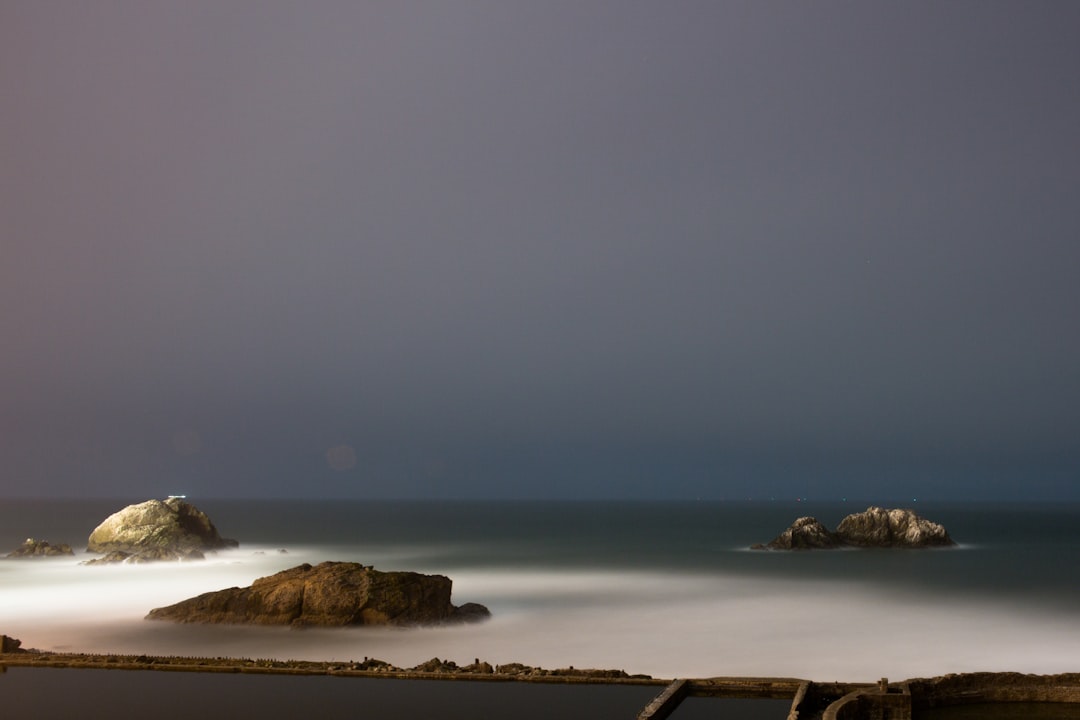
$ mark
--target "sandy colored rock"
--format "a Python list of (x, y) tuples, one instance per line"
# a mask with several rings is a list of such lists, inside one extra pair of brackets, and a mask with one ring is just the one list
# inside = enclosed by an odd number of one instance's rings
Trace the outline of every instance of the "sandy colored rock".
[(843, 519), (837, 527), (836, 534), (843, 544), (859, 547), (907, 547), (914, 548), (956, 545), (943, 526), (925, 519), (909, 509), (887, 509), (871, 505), (866, 511), (849, 515)]
[(489, 616), (487, 609), (473, 603), (467, 605), (463, 613), (451, 603), (451, 580), (445, 576), (403, 572), (383, 572), (358, 563), (340, 562), (325, 562), (315, 566), (304, 564), (257, 580), (249, 587), (228, 589), (204, 594), (167, 607), (154, 609), (146, 617), (150, 619), (190, 623), (314, 626), (383, 625), (420, 625), (475, 621)]
[(800, 517), (786, 530), (767, 544), (756, 544), (750, 547), (755, 550), (790, 550), (823, 549), (846, 547), (915, 548), (950, 546), (955, 544), (943, 526), (920, 517), (911, 509), (888, 509), (872, 506), (865, 511), (848, 515), (838, 524), (836, 532), (830, 532), (822, 523), (811, 517)]
[(20, 547), (9, 553), (5, 557), (12, 558), (49, 557), (74, 555), (72, 548), (66, 544), (53, 545), (46, 541), (28, 538)]
[[(106, 553), (123, 553), (136, 558), (134, 562), (166, 560), (195, 559), (204, 551), (238, 546), (236, 541), (222, 538), (208, 516), (196, 507), (178, 498), (163, 500), (152, 500), (128, 506), (108, 517), (90, 535), (87, 548), (89, 552)], [(126, 562), (134, 561), (127, 558), (120, 558)]]

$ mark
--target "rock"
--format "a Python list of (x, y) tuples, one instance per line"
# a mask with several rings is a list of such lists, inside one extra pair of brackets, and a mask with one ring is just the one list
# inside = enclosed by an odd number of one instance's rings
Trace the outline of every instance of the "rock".
[(23, 653), (27, 652), (26, 650), (21, 648), (21, 640), (5, 635), (0, 635), (0, 653)]
[(139, 564), (163, 561), (173, 561), (198, 560), (205, 559), (205, 555), (199, 551), (193, 550), (183, 553), (161, 549), (152, 549), (135, 554), (113, 550), (101, 557), (85, 561), (79, 564), (90, 566), (116, 564)]
[(476, 658), (473, 664), (465, 666), (459, 669), (459, 673), (470, 674), (478, 674), (489, 675), (494, 674), (494, 667), (489, 663)]
[(914, 548), (956, 545), (943, 526), (920, 517), (911, 509), (887, 509), (871, 506), (865, 512), (848, 515), (838, 525), (836, 533), (841, 542), (848, 545), (860, 547), (907, 547)]
[(380, 572), (369, 566), (348, 562), (325, 562), (315, 566), (304, 564), (257, 580), (249, 587), (228, 589), (204, 594), (167, 607), (152, 610), (146, 618), (188, 623), (212, 623), (308, 626), (390, 625), (401, 626), (469, 622), (488, 617), (490, 613), (482, 606), (471, 604), (460, 609), (450, 604), (451, 581), (448, 577), (407, 572)]
[(46, 557), (59, 556), (67, 556), (74, 555), (72, 548), (66, 544), (53, 545), (46, 541), (41, 541), (31, 538), (27, 538), (27, 540), (17, 549), (7, 554), (8, 558)]
[(443, 661), (435, 657), (410, 669), (411, 672), (426, 673), (459, 673), (459, 666), (453, 661)]
[(79, 564), (90, 566), (123, 563), (135, 556), (130, 553), (119, 551), (111, 551), (99, 558), (90, 559)]
[(924, 519), (908, 509), (886, 509), (871, 506), (865, 512), (848, 515), (840, 523), (835, 532), (831, 532), (813, 517), (800, 517), (786, 530), (768, 544), (754, 544), (750, 549), (759, 550), (771, 549), (778, 550), (825, 549), (844, 547), (894, 547), (915, 548), (956, 545), (942, 525)]
[(476, 622), (488, 619), (492, 615), (486, 606), (476, 603), (469, 602), (457, 607), (454, 616), (457, 621), (464, 622)]
[[(106, 553), (116, 561), (129, 562), (143, 562), (169, 560), (200, 559), (204, 551), (238, 546), (236, 541), (222, 538), (207, 515), (194, 506), (178, 498), (170, 498), (164, 501), (152, 500), (128, 506), (107, 518), (90, 535), (87, 549), (91, 552)], [(126, 553), (124, 557), (110, 555), (115, 552)], [(95, 560), (86, 564), (98, 564)]]
[(812, 517), (806, 516), (796, 519), (794, 523), (777, 537), (765, 545), (755, 545), (753, 549), (771, 549), (796, 550), (834, 548), (840, 545), (838, 538), (816, 519)]

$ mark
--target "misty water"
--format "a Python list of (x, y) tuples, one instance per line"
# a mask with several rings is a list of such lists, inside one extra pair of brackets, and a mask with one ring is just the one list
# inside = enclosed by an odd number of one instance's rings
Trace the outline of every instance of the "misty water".
[[(0, 631), (44, 650), (348, 661), (372, 656), (406, 668), (435, 657), (467, 664), (478, 658), (496, 664), (515, 662), (546, 667), (615, 668), (656, 677), (785, 676), (819, 680), (870, 681), (973, 671), (1074, 672), (1080, 659), (1080, 580), (1070, 566), (1080, 547), (1080, 505), (914, 505), (919, 514), (946, 525), (959, 546), (932, 550), (849, 550), (796, 553), (749, 551), (751, 543), (769, 541), (799, 515), (814, 515), (831, 527), (867, 503), (589, 503), (236, 501), (188, 499), (209, 514), (223, 535), (241, 542), (200, 562), (83, 567), (85, 539), (96, 524), (129, 501), (0, 501), (0, 550), (14, 549), (27, 535), (78, 548), (75, 558), (0, 561)], [(437, 628), (305, 629), (177, 625), (143, 620), (148, 610), (211, 590), (239, 586), (301, 562), (357, 561), (383, 569), (441, 573), (454, 579), (454, 603), (481, 602), (494, 614), (483, 624)]]

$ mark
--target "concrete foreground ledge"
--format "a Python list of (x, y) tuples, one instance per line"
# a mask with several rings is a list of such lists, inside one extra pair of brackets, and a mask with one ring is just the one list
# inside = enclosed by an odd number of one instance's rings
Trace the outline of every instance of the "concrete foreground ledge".
[(980, 672), (911, 679), (891, 684), (885, 677), (875, 683), (818, 682), (789, 678), (729, 677), (690, 679), (662, 679), (611, 670), (565, 668), (550, 670), (513, 663), (494, 667), (477, 659), (472, 665), (462, 666), (434, 659), (413, 669), (398, 668), (381, 661), (367, 658), (360, 662), (332, 662), (258, 659), (67, 653), (15, 650), (0, 653), (0, 673), (8, 667), (80, 668), (218, 673), (247, 673), (460, 681), (611, 685), (651, 685), (660, 688), (658, 695), (638, 714), (638, 720), (660, 720), (671, 715), (686, 697), (792, 699), (787, 720), (912, 720), (921, 710), (937, 707), (978, 703), (1036, 702), (1041, 703), (1080, 703), (1080, 673), (1037, 675), (1008, 672)]

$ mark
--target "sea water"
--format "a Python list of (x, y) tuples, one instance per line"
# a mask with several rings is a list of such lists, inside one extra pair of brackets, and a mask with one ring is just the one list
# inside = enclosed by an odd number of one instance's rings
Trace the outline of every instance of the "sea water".
[[(946, 525), (958, 547), (924, 550), (752, 551), (750, 545), (772, 539), (798, 516), (812, 515), (833, 528), (845, 514), (864, 510), (867, 503), (723, 502), (406, 502), (226, 500), (188, 498), (211, 517), (223, 536), (240, 540), (239, 548), (208, 555), (204, 561), (139, 565), (83, 566), (85, 541), (94, 526), (130, 501), (0, 501), (0, 552), (13, 549), (29, 536), (76, 547), (76, 557), (0, 561), (0, 632), (22, 639), (26, 647), (57, 651), (353, 661), (372, 656), (406, 668), (435, 657), (467, 664), (478, 658), (494, 665), (515, 662), (544, 667), (610, 668), (660, 677), (779, 676), (858, 682), (976, 671), (1063, 672), (1080, 670), (1080, 575), (1074, 569), (1080, 549), (1080, 505), (914, 504), (918, 514)], [(450, 576), (454, 603), (480, 602), (492, 610), (492, 619), (479, 624), (434, 628), (304, 629), (182, 625), (142, 619), (149, 610), (209, 591), (236, 586), (296, 565), (327, 560), (362, 562), (383, 570), (409, 570)]]

